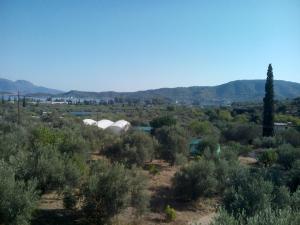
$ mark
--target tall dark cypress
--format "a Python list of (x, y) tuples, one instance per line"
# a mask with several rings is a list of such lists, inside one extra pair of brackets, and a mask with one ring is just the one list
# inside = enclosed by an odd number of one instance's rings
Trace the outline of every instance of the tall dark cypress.
[(263, 136), (273, 136), (274, 134), (274, 96), (273, 77), (273, 71), (272, 66), (273, 65), (269, 64), (265, 86), (265, 96), (263, 100), (264, 104), (263, 119)]

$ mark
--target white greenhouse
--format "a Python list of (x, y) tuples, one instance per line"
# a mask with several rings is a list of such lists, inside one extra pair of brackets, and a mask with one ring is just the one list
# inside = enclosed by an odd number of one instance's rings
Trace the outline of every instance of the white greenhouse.
[(125, 120), (119, 120), (115, 122), (111, 121), (107, 119), (103, 119), (99, 121), (97, 121), (90, 119), (84, 119), (83, 122), (86, 125), (94, 125), (101, 129), (110, 131), (111, 132), (116, 134), (120, 134), (127, 131), (130, 127), (131, 126), (129, 122)]

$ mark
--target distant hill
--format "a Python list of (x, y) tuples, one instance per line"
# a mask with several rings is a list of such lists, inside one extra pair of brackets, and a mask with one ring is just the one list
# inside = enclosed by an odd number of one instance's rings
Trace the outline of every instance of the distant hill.
[[(118, 97), (127, 98), (142, 99), (144, 100), (158, 97), (166, 99), (173, 102), (177, 101), (189, 104), (195, 103), (203, 105), (204, 104), (214, 104), (235, 102), (254, 101), (258, 101), (263, 100), (265, 80), (239, 80), (215, 86), (198, 86), (188, 87), (166, 88), (157, 89), (133, 92), (92, 92), (72, 91), (57, 95), (63, 97), (88, 98), (113, 98)], [(295, 98), (300, 96), (300, 83), (278, 80), (274, 80), (275, 98), (278, 99)]]
[(58, 94), (63, 92), (58, 90), (39, 86), (37, 86), (28, 81), (22, 80), (13, 81), (6, 79), (0, 78), (0, 92), (3, 93), (9, 93), (14, 94), (18, 92), (18, 91), (22, 94), (31, 94), (35, 93), (52, 94)]
[[(96, 99), (117, 98), (147, 100), (155, 98), (159, 98), (164, 99), (169, 102), (178, 102), (188, 104), (213, 105), (218, 104), (225, 104), (233, 102), (259, 101), (263, 100), (265, 80), (238, 80), (215, 86), (197, 86), (187, 87), (165, 88), (132, 92), (116, 92), (112, 91), (104, 92), (88, 92), (72, 90), (64, 93), (58, 90), (37, 86), (27, 81), (19, 80), (14, 82), (9, 80), (0, 78), (0, 93), (17, 93), (18, 89), (23, 94), (27, 94), (28, 96), (39, 97), (45, 97), (45, 96), (61, 98), (85, 98)], [(283, 99), (300, 97), (300, 84), (298, 83), (280, 80), (274, 80), (275, 98), (278, 99)]]

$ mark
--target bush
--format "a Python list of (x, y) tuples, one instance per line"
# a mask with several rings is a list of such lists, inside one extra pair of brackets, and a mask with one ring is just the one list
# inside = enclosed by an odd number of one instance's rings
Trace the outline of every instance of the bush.
[(189, 129), (190, 129), (193, 135), (198, 136), (212, 135), (217, 133), (216, 128), (208, 121), (199, 121), (195, 120), (197, 121), (192, 121), (189, 125)]
[(186, 134), (182, 128), (176, 127), (163, 127), (156, 130), (155, 135), (160, 145), (158, 149), (158, 156), (168, 161), (172, 164), (174, 164), (175, 163), (176, 155), (179, 154), (186, 157), (189, 155), (188, 146), (188, 144)]
[(127, 206), (129, 197), (130, 185), (129, 178), (124, 168), (120, 165), (117, 165), (110, 168), (107, 168), (103, 171), (99, 171), (99, 174), (91, 175), (83, 191), (84, 199), (83, 206), (83, 210), (86, 214), (87, 218), (91, 223), (98, 224), (104, 224), (109, 222), (111, 218), (118, 213)]
[(291, 203), (291, 198), (290, 193), (287, 187), (283, 186), (279, 186), (281, 187), (275, 187), (273, 191), (273, 195), (272, 204), (273, 208), (278, 209), (283, 209), (289, 207)]
[(185, 165), (188, 161), (187, 156), (181, 153), (176, 153), (175, 156), (174, 164), (177, 165)]
[(287, 144), (280, 146), (278, 149), (278, 163), (284, 167), (286, 169), (291, 169), (293, 163), (298, 159), (300, 159), (300, 148), (294, 148), (293, 146)]
[(298, 225), (300, 221), (300, 215), (299, 211), (292, 211), (291, 209), (277, 210), (272, 210), (271, 208), (267, 208), (258, 212), (258, 213), (251, 217), (247, 217), (245, 218), (243, 213), (241, 213), (235, 217), (234, 217), (230, 214), (224, 210), (220, 210), (217, 216), (214, 220), (210, 225), (271, 225), (269, 224), (276, 225)]
[(136, 131), (134, 132), (124, 135), (123, 139), (106, 149), (105, 154), (109, 157), (120, 162), (124, 162), (126, 165), (131, 166), (135, 164), (139, 166), (143, 166), (147, 162), (152, 160), (154, 156), (154, 150), (156, 147), (156, 143), (151, 136), (142, 132)]
[(48, 144), (47, 146), (39, 146), (32, 150), (32, 151), (20, 172), (24, 172), (24, 178), (28, 180), (34, 178), (38, 181), (38, 188), (45, 192), (45, 191), (61, 187), (64, 183), (65, 180), (64, 175), (64, 167), (65, 169), (64, 161), (58, 150)]
[(11, 167), (6, 163), (0, 160), (0, 224), (11, 225), (29, 225), (34, 210), (38, 199), (38, 194), (36, 190), (36, 186), (35, 182), (30, 181), (26, 182), (17, 180), (15, 179), (15, 175)]
[(157, 166), (153, 164), (150, 164), (147, 169), (151, 175), (155, 175), (159, 174), (160, 171), (159, 170)]
[(236, 141), (241, 143), (242, 144), (251, 144), (254, 139), (260, 137), (261, 135), (261, 130), (259, 126), (248, 124), (232, 124), (228, 129), (223, 132), (223, 135), (227, 141)]
[(64, 191), (63, 196), (63, 204), (65, 209), (67, 209), (71, 210), (75, 208), (77, 203), (77, 199), (78, 201), (76, 194), (75, 196), (74, 190), (70, 189), (72, 188), (68, 188)]
[(264, 137), (260, 138), (255, 138), (253, 141), (253, 145), (257, 148), (275, 148), (279, 146), (281, 143), (282, 145), (282, 139), (281, 141), (279, 137)]
[(232, 176), (229, 182), (229, 186), (226, 190), (224, 194), (224, 205), (226, 210), (231, 214), (237, 216), (243, 212), (246, 216), (253, 216), (258, 212), (270, 206), (272, 197), (273, 185), (271, 182), (265, 181), (260, 175), (250, 173), (250, 171), (246, 169), (237, 170)]
[(82, 191), (84, 199), (83, 204), (83, 210), (85, 213), (87, 220), (93, 224), (105, 224), (110, 223), (112, 217), (120, 212), (128, 206), (138, 207), (138, 213), (141, 213), (141, 210), (147, 208), (144, 204), (148, 204), (145, 190), (146, 186), (141, 177), (136, 172), (132, 173), (125, 169), (123, 165), (117, 164), (111, 166), (103, 162), (99, 162), (94, 164), (91, 170), (91, 174), (87, 182), (84, 186)]
[(278, 155), (276, 151), (272, 150), (265, 150), (259, 157), (259, 161), (265, 165), (266, 166), (270, 166), (274, 164), (277, 160), (278, 159)]
[(287, 184), (292, 191), (296, 191), (297, 189), (300, 185), (300, 159), (298, 159), (294, 162), (293, 163), (291, 169), (289, 171), (288, 176), (288, 180)]
[(165, 209), (166, 219), (166, 221), (170, 222), (175, 220), (176, 218), (176, 213), (175, 209), (171, 207), (168, 205), (167, 206)]
[(286, 130), (280, 133), (280, 134), (285, 142), (290, 144), (294, 146), (295, 147), (300, 147), (300, 132), (295, 129), (291, 128), (290, 128)]
[(136, 217), (137, 216), (143, 215), (144, 213), (148, 211), (149, 204), (150, 198), (147, 188), (148, 184), (148, 182), (146, 178), (142, 173), (142, 171), (135, 168), (132, 168), (129, 172), (131, 183), (130, 182), (131, 188), (130, 192), (131, 196), (131, 200), (130, 205), (135, 208)]
[(208, 159), (212, 159), (217, 157), (218, 139), (216, 137), (212, 136), (207, 136), (203, 138), (197, 147), (199, 154), (203, 155)]
[(173, 179), (173, 184), (175, 196), (178, 199), (186, 201), (195, 200), (202, 196), (210, 196), (216, 193), (217, 186), (218, 182), (215, 176), (215, 166), (213, 162), (204, 160), (200, 160), (198, 161), (192, 162), (186, 166), (182, 168), (179, 172), (176, 173)]
[(174, 117), (168, 116), (164, 116), (156, 118), (151, 121), (150, 122), (151, 127), (154, 129), (160, 128), (164, 126), (171, 126), (176, 125), (176, 119), (172, 118)]
[(227, 146), (222, 147), (222, 151), (221, 153), (226, 151), (229, 152), (235, 153), (237, 156), (242, 155), (246, 155), (253, 150), (252, 149), (250, 146), (245, 145), (241, 145), (240, 143), (235, 142), (231, 142), (226, 145)]

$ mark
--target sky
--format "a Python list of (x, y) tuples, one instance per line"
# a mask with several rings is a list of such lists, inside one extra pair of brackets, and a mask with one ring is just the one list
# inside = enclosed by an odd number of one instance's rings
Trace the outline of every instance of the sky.
[(30, 81), (38, 85), (64, 90), (103, 91), (133, 91), (165, 87), (218, 85), (232, 80), (253, 79), (265, 79), (268, 65), (272, 62), (275, 79), (300, 82), (300, 0), (127, 0), (0, 0), (0, 77), (13, 80), (21, 79)]

